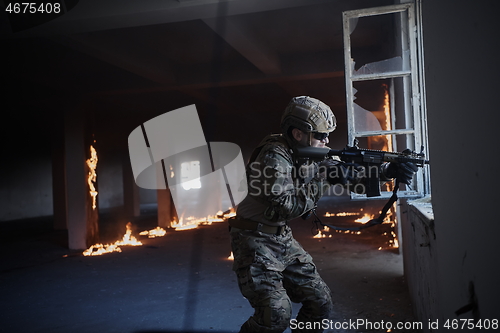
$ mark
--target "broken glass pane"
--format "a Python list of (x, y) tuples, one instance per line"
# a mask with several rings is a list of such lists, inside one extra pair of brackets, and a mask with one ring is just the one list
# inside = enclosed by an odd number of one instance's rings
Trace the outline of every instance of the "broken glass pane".
[(354, 70), (353, 76), (356, 75), (379, 74), (392, 72), (409, 70), (409, 50), (403, 51), (403, 57), (395, 57), (371, 63), (366, 64), (357, 70)]
[(376, 131), (383, 131), (407, 129), (412, 129), (413, 125), (411, 116), (407, 116), (405, 112), (409, 102), (403, 98), (405, 89), (409, 93), (409, 77), (400, 77), (397, 78), (373, 80), (369, 80), (353, 82), (354, 101), (353, 105), (354, 121), (354, 129), (356, 133)]
[(407, 21), (404, 19), (407, 15), (406, 11), (386, 14), (353, 18), (350, 19), (349, 24), (352, 68), (351, 75), (384, 73), (389, 72), (409, 70), (409, 43)]
[(355, 29), (356, 29), (358, 21), (358, 17), (354, 17), (349, 19), (349, 34), (352, 34)]
[(355, 130), (356, 132), (377, 131), (382, 129), (378, 120), (372, 112), (362, 108), (358, 104), (354, 103), (354, 116)]
[(367, 149), (379, 150), (401, 152), (407, 148), (414, 150), (414, 146), (408, 146), (414, 141), (414, 136), (410, 134), (411, 135), (381, 135), (365, 137), (357, 137), (359, 147)]

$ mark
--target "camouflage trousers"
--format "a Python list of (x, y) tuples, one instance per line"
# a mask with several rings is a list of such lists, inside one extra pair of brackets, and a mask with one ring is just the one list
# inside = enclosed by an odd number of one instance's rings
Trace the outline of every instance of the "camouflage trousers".
[[(296, 318), (297, 322), (310, 323), (315, 322), (319, 324), (322, 319), (329, 318), (332, 310), (332, 302), (330, 290), (318, 273), (311, 257), (293, 237), (290, 229), (287, 225), (280, 235), (267, 234), (257, 231), (244, 230), (231, 228), (231, 244), (234, 256), (233, 269), (237, 275), (239, 288), (243, 296), (248, 299), (255, 312), (241, 327), (240, 333), (253, 332), (283, 332), (290, 324), (292, 312), (291, 302), (303, 304)], [(322, 332), (322, 329), (303, 331), (304, 332)], [(310, 324), (303, 327), (316, 327)], [(298, 329), (293, 332), (303, 332)]]

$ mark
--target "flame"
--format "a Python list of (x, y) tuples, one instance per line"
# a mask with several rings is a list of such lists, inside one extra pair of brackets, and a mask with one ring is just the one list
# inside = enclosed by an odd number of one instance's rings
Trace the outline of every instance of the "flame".
[(366, 214), (366, 213), (361, 217), (359, 218), (354, 220), (354, 222), (361, 223), (366, 223), (375, 217), (373, 216), (375, 215)]
[[(391, 125), (391, 120), (390, 103), (390, 99), (388, 86), (384, 84), (384, 103), (383, 107), (385, 122), (385, 130), (391, 130), (392, 126)], [(393, 150), (392, 139), (391, 135), (386, 135), (387, 144), (386, 146), (388, 151), (392, 151)]]
[(322, 230), (319, 230), (317, 234), (314, 236), (312, 237), (315, 238), (324, 238), (327, 236), (320, 231)]
[(131, 222), (128, 222), (126, 226), (126, 232), (121, 241), (119, 241), (115, 244), (120, 245), (125, 245), (138, 246), (143, 244), (135, 238), (131, 233), (132, 233), (132, 226)]
[[(381, 108), (383, 109), (374, 113), (380, 123), (382, 130), (387, 131), (392, 130), (392, 119), (391, 115), (390, 94), (388, 86), (385, 84), (383, 84), (384, 94), (384, 100)], [(371, 136), (367, 137), (368, 148), (381, 150), (392, 151), (393, 149), (393, 135), (379, 135), (375, 136)]]
[(188, 224), (184, 225), (180, 224), (182, 225), (174, 225), (175, 230), (178, 231), (194, 229), (198, 227), (198, 224)]
[[(122, 252), (120, 246), (137, 246), (144, 245), (132, 235), (132, 225), (129, 221), (126, 226), (126, 232), (122, 239), (112, 244), (101, 244), (101, 243), (93, 245), (83, 252), (83, 256), (95, 256), (115, 252)], [(196, 228), (201, 224), (207, 224), (209, 225), (215, 222), (221, 222), (237, 214), (234, 209), (230, 208), (227, 212), (218, 211), (215, 216), (208, 216), (204, 218), (196, 218), (192, 216), (185, 218), (181, 217), (178, 223), (174, 220), (170, 225), (177, 230), (187, 230)], [(161, 237), (166, 235), (166, 230), (158, 226), (154, 229), (140, 232), (139, 235), (148, 237), (149, 238)], [(233, 259), (232, 254), (228, 259)]]
[(197, 228), (200, 221), (196, 219), (192, 216), (186, 218), (186, 222), (184, 221), (184, 217), (183, 214), (180, 218), (178, 223), (175, 223), (175, 219), (171, 224), (171, 226), (177, 230), (187, 230)]
[(162, 237), (165, 236), (166, 232), (166, 230), (158, 226), (154, 229), (147, 231), (143, 231), (139, 233), (139, 235), (144, 236), (148, 236), (148, 238)]
[(94, 147), (91, 144), (90, 148), (91, 156), (90, 158), (86, 160), (86, 163), (89, 168), (89, 172), (87, 181), (89, 186), (89, 191), (93, 201), (92, 208), (95, 209), (96, 207), (96, 198), (98, 193), (95, 188), (94, 184), (96, 181), (97, 174), (96, 173), (96, 169), (98, 160), (97, 153)]
[(132, 234), (132, 225), (129, 221), (126, 226), (126, 232), (121, 241), (117, 241), (113, 244), (108, 244), (104, 245), (100, 243), (93, 245), (83, 252), (83, 256), (92, 256), (101, 255), (106, 253), (117, 252), (121, 252), (121, 248), (118, 246), (139, 246), (143, 244), (135, 238)]
[(393, 236), (393, 245), (391, 245), (395, 248), (399, 248), (399, 243), (396, 235), (394, 231), (391, 231), (391, 235)]
[(219, 211), (214, 215), (210, 215), (206, 217), (198, 218), (192, 216), (185, 218), (182, 214), (178, 222), (174, 221), (171, 222), (171, 227), (178, 231), (184, 230), (188, 230), (196, 228), (201, 224), (206, 225), (210, 225), (215, 222), (223, 222), (227, 220), (227, 219), (236, 215), (234, 208), (229, 208), (227, 212)]
[[(327, 235), (320, 230), (318, 230), (318, 233), (314, 236), (312, 237), (315, 238), (326, 238), (327, 236)], [(330, 230), (330, 228), (326, 226), (323, 229), (324, 232), (329, 232)], [(328, 236), (330, 239), (332, 236), (331, 234), (329, 235)]]
[(230, 260), (234, 260), (234, 256), (232, 250), (231, 252), (227, 259)]
[(226, 219), (236, 216), (236, 213), (234, 209), (232, 207), (227, 214), (226, 212), (224, 215), (223, 215), (225, 219)]
[(83, 253), (84, 256), (95, 256), (113, 252), (121, 252), (121, 248), (114, 244), (110, 244), (104, 245), (99, 243), (91, 246), (86, 250)]
[(214, 216), (208, 216), (206, 219), (206, 223), (208, 224), (212, 224), (214, 222), (222, 222), (226, 219), (224, 219), (224, 215), (222, 211), (220, 211)]
[(328, 212), (323, 216), (328, 217), (340, 217), (351, 216), (355, 216), (359, 215), (359, 213), (353, 212), (348, 212), (330, 213)]

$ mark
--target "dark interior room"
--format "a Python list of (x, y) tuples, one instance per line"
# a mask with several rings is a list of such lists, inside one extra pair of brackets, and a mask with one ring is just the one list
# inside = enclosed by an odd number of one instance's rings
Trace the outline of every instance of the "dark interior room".
[[(68, 0), (25, 3), (0, 1), (0, 42), (2, 46), (2, 152), (0, 195), (0, 332), (131, 332), (237, 332), (254, 311), (239, 289), (233, 265), (228, 223), (238, 206), (225, 162), (188, 157), (191, 164), (170, 163), (166, 155), (156, 158), (155, 148), (182, 147), (198, 140), (214, 151), (218, 148), (246, 163), (265, 135), (281, 132), (280, 124), (285, 107), (294, 96), (312, 96), (330, 106), (338, 126), (329, 136), (329, 148), (339, 150), (358, 144), (363, 149), (400, 152), (407, 148), (424, 154), (429, 163), (419, 167), (410, 185), (398, 185), (399, 200), (391, 206), (383, 223), (367, 228), (357, 228), (379, 215), (394, 190), (393, 183), (382, 185), (380, 196), (373, 197), (331, 189), (317, 202), (316, 217), (288, 221), (295, 237), (313, 258), (319, 273), (331, 290), (335, 310), (324, 332), (426, 332), (498, 330), (499, 273), (496, 255), (500, 228), (493, 211), (498, 198), (496, 133), (498, 20), (494, 17), (499, 7), (497, 1), (351, 0)], [(222, 187), (207, 191), (205, 174), (222, 170)], [(141, 138), (141, 167), (134, 158), (133, 139), (138, 132)], [(150, 167), (152, 186), (143, 186), (137, 170)], [(201, 207), (201, 200), (213, 213), (193, 215), (186, 207)], [(176, 112), (185, 116), (194, 109), (192, 120), (165, 120)], [(175, 188), (160, 178), (191, 179)], [(182, 195), (190, 203), (183, 206), (175, 199)], [(316, 219), (340, 228), (321, 227)], [(293, 303), (294, 317), (301, 305)]]

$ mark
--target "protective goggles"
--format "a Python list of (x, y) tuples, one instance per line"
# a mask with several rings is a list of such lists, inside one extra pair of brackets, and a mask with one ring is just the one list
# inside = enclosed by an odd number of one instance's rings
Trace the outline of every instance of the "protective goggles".
[(317, 140), (321, 141), (323, 140), (329, 136), (329, 133), (323, 133), (317, 132), (313, 132), (313, 137)]

